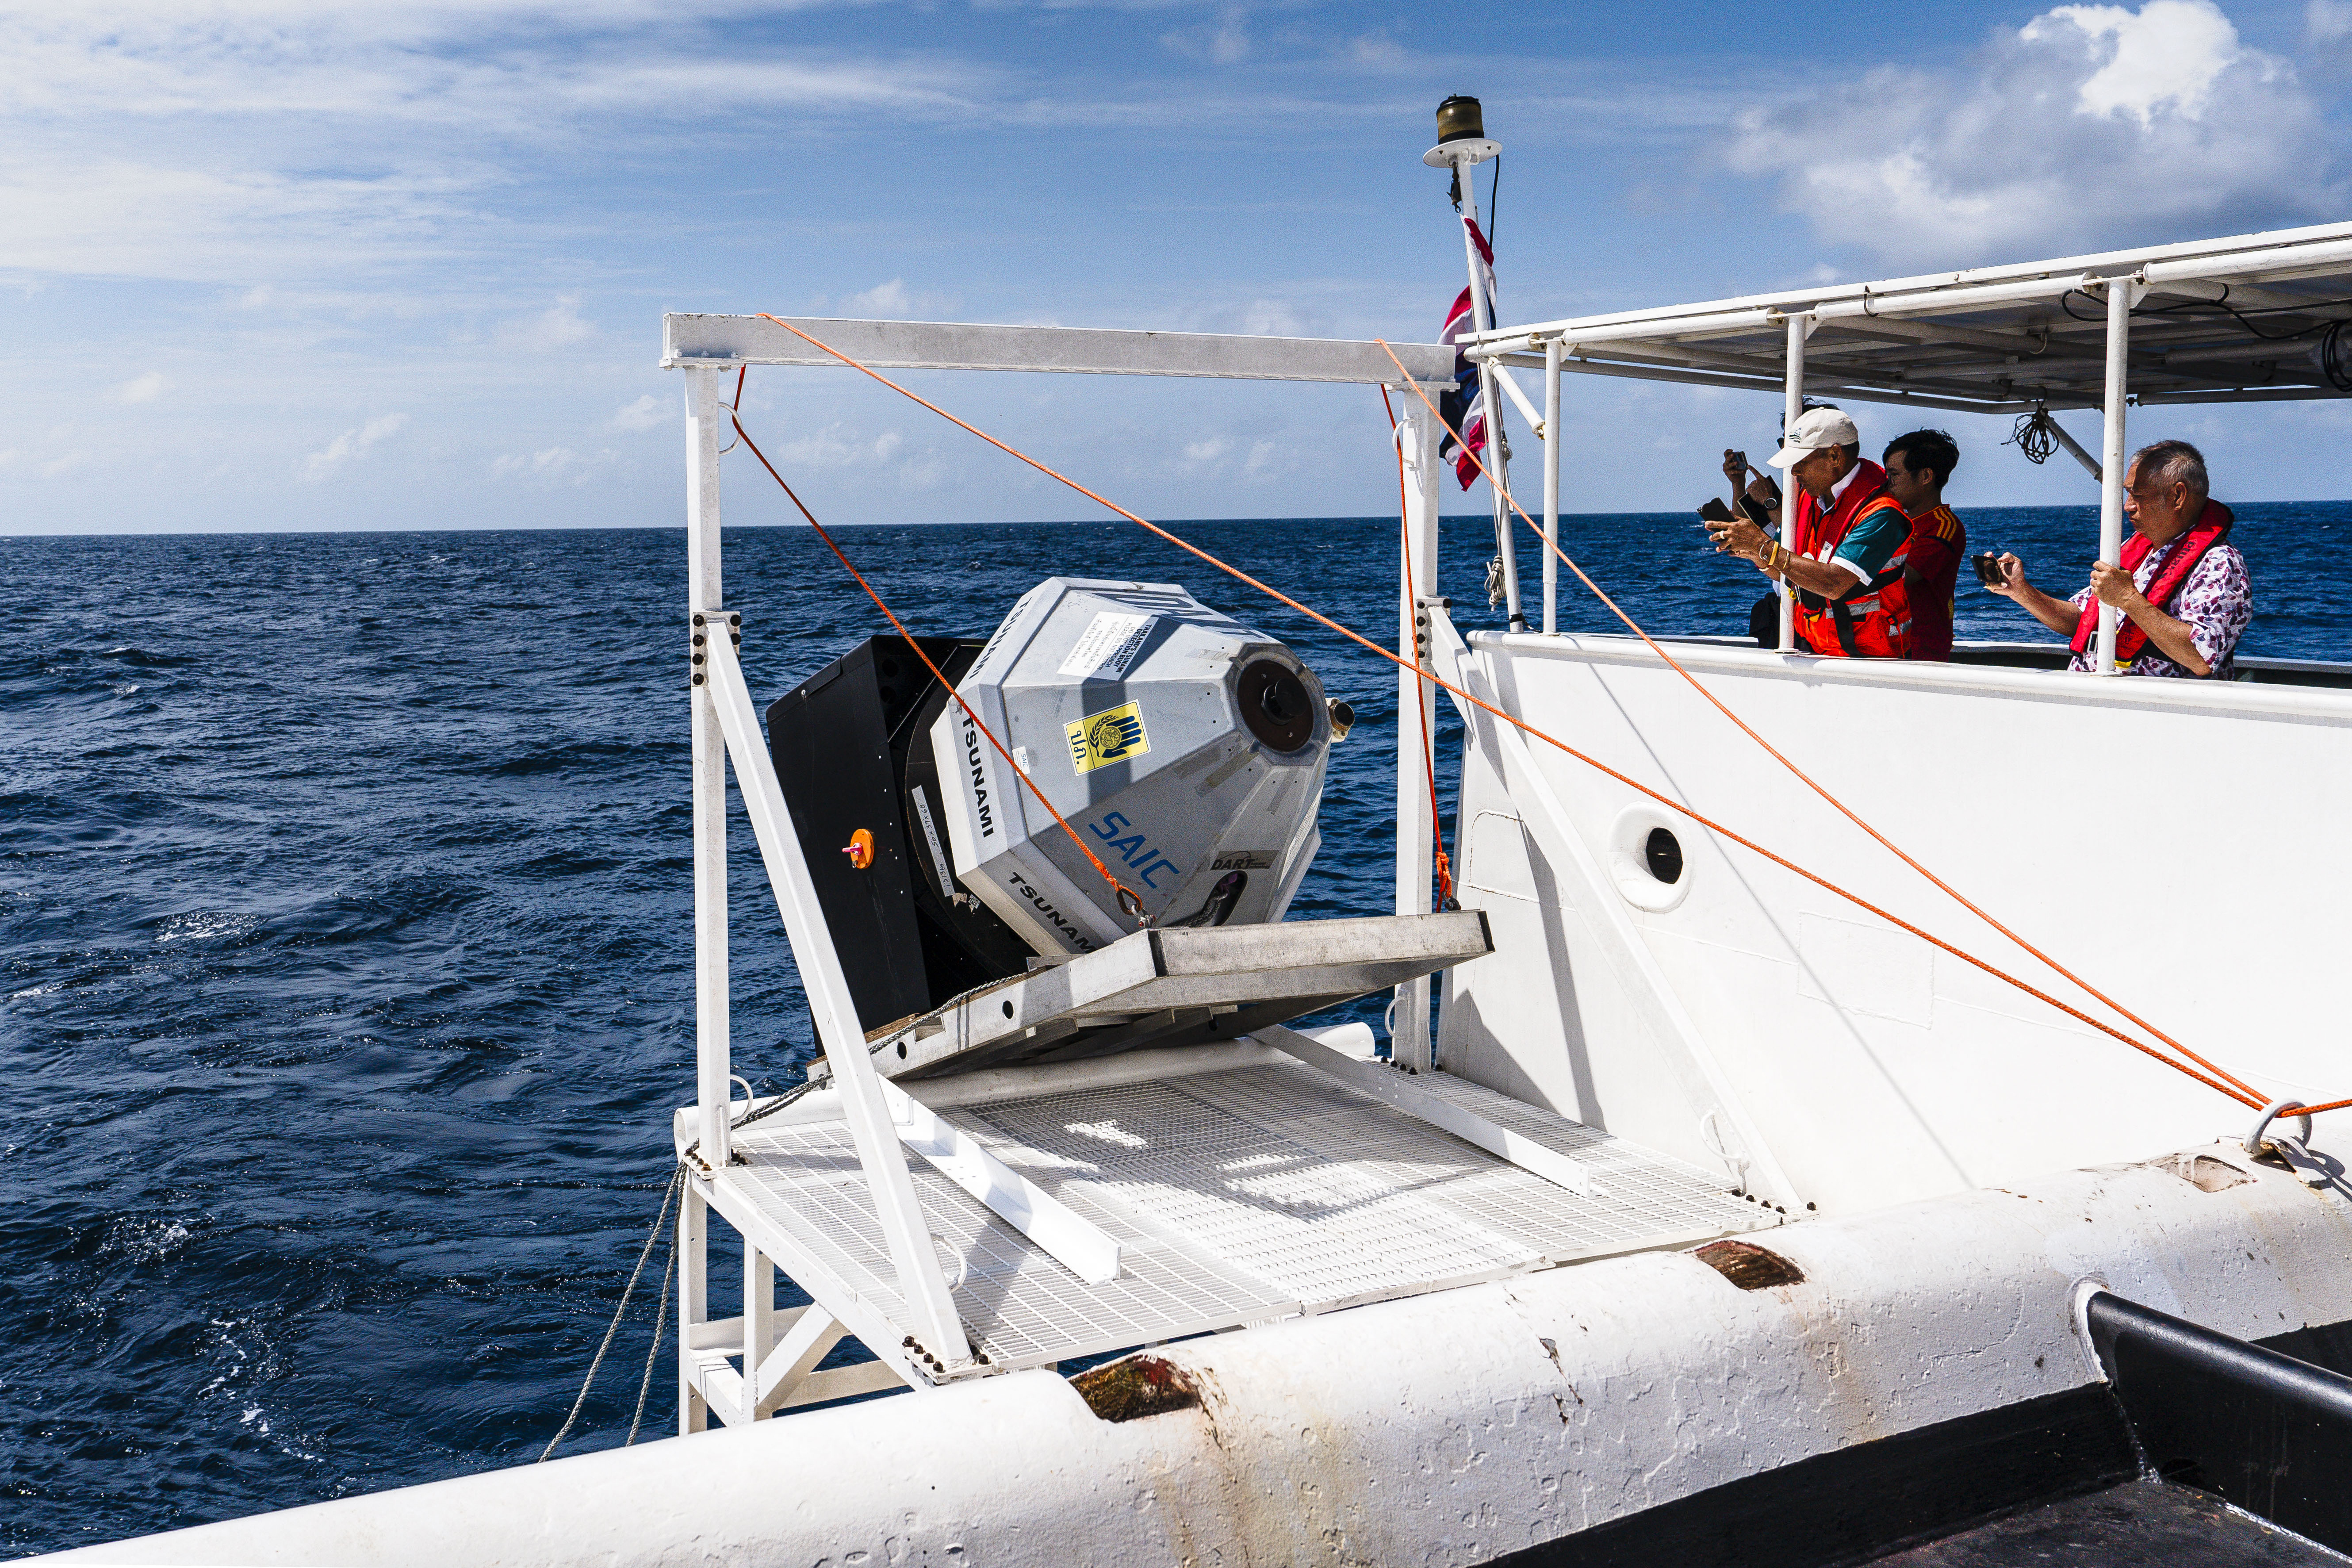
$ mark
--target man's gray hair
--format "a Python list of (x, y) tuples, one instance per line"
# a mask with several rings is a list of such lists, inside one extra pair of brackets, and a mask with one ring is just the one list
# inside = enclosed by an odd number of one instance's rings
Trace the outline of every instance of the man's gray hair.
[(2210, 497), (2210, 481), (2205, 461), (2200, 449), (2185, 440), (2169, 439), (2150, 444), (2135, 453), (2130, 462), (2144, 481), (2152, 481), (2167, 490), (2176, 485), (2185, 486), (2192, 497), (2202, 499)]

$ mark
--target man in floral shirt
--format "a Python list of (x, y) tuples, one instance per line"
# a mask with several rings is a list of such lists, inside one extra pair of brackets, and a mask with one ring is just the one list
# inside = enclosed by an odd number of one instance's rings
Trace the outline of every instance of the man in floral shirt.
[(2095, 669), (2098, 603), (2112, 605), (2122, 614), (2116, 644), (2118, 671), (2135, 675), (2231, 679), (2235, 647), (2251, 616), (2252, 604), (2243, 555), (2226, 542), (2232, 518), (2229, 507), (2210, 498), (2208, 473), (2200, 452), (2184, 440), (2153, 443), (2134, 455), (2125, 478), (2125, 512), (2137, 532), (2124, 543), (2122, 563), (2095, 563), (2089, 585), (2066, 600), (2057, 600), (2027, 582), (2021, 559), (2012, 553), (2000, 556), (2003, 581), (1990, 590), (2012, 599), (2051, 629), (2072, 638), (2072, 670)]

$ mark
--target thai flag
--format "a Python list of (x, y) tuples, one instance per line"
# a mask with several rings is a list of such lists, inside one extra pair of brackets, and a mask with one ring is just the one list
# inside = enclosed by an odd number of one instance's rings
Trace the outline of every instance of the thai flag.
[[(1449, 311), (1439, 342), (1456, 346), (1455, 389), (1440, 396), (1440, 415), (1450, 429), (1461, 431), (1464, 449), (1454, 461), (1460, 487), (1468, 489), (1479, 471), (1473, 455), (1482, 455), (1487, 443), (1486, 416), (1477, 367), (1467, 360), (1461, 348), (1463, 339), (1475, 331), (1472, 289), (1465, 286)], [(1490, 312), (1494, 310), (1495, 289), (1492, 247), (1474, 220), (1465, 216), (1462, 220), (1480, 261), (1480, 276)], [(1449, 432), (1441, 444), (1441, 458), (1457, 445)]]

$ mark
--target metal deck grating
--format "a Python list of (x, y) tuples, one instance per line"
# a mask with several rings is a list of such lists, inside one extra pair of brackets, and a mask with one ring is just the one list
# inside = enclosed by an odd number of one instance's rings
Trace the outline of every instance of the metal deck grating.
[[(1301, 1065), (1280, 1062), (964, 1106), (940, 1113), (1121, 1244), (1121, 1277), (1100, 1286), (1080, 1280), (919, 1158), (909, 1164), (966, 1328), (998, 1369), (1031, 1366), (1291, 1315), (1433, 1290), (1572, 1260), (1758, 1228), (1775, 1218), (1726, 1193), (1722, 1179), (1439, 1072), (1412, 1081), (1577, 1159), (1595, 1174), (1596, 1193), (1580, 1197)], [(786, 1270), (800, 1254), (898, 1321), (905, 1315), (846, 1129), (826, 1124), (744, 1127), (735, 1145), (747, 1161), (721, 1177), (748, 1205)]]

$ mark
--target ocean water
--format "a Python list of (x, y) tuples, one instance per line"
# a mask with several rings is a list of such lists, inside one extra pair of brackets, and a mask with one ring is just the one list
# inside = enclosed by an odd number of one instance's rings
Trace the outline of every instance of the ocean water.
[[(0, 540), (0, 1550), (67, 1547), (529, 1460), (559, 1426), (638, 1252), (668, 1171), (667, 1115), (693, 1090), (682, 533), (655, 531)], [(1124, 523), (842, 530), (845, 545), (915, 628), (984, 636), (1023, 590), (1053, 573), (1171, 580), (1292, 642), (1360, 718), (1329, 773), (1322, 853), (1296, 908), (1300, 917), (1380, 912), (1389, 899), (1393, 668)], [(775, 529), (730, 536), (727, 600), (746, 614), (743, 660), (762, 703), (883, 625), (809, 531)], [(1760, 579), (1706, 552), (1690, 514), (1569, 519), (1569, 545), (1629, 610), (1659, 632), (1742, 632)], [(2352, 659), (2341, 591), (2352, 503), (2247, 507), (2240, 528), (2260, 601), (2245, 652)], [(1181, 532), (1379, 640), (1393, 634), (1393, 519), (1200, 522)], [(747, 830), (737, 822), (731, 869), (737, 1070), (764, 1085), (793, 1083), (811, 1054), (798, 988)], [(1970, 512), (1972, 548), (2016, 548), (2045, 585), (2080, 583), (2096, 526), (2088, 509)], [(640, 1296), (567, 1452), (618, 1444), (626, 1432), (650, 1333), (651, 1291)], [(1466, 626), (1485, 626), (1486, 522), (1447, 524), (1442, 581)], [(2035, 636), (2021, 613), (1969, 587), (1961, 595), (1961, 636)], [(667, 1354), (654, 1374), (648, 1432), (675, 1430)], [(1612, 625), (1572, 584), (1561, 600), (1570, 630)]]

